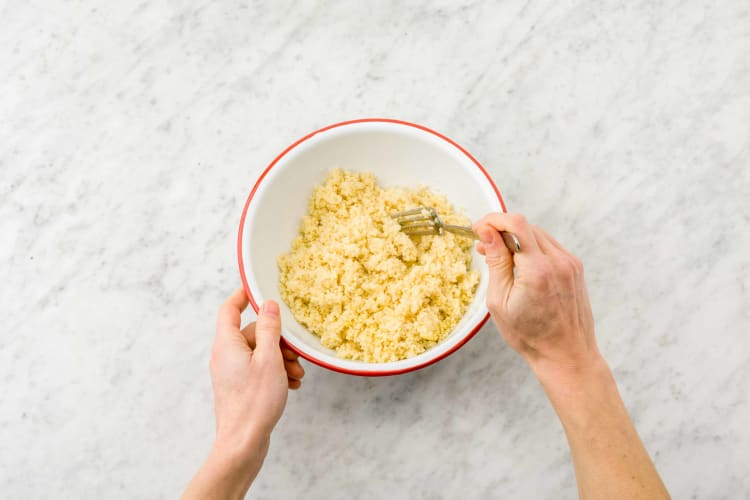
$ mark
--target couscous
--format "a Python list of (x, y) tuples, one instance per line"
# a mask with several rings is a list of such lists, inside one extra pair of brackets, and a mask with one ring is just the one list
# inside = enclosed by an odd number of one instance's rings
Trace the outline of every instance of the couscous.
[(298, 322), (320, 338), (323, 345), (336, 351), (340, 357), (368, 362), (387, 362), (413, 357), (436, 345), (449, 333), (462, 317), (473, 297), (479, 280), (478, 272), (471, 269), (471, 239), (452, 235), (411, 237), (400, 231), (399, 225), (389, 214), (419, 206), (433, 206), (447, 224), (470, 224), (466, 218), (456, 213), (445, 197), (425, 189), (380, 188), (373, 174), (333, 169), (322, 185), (315, 187), (309, 203), (309, 213), (303, 218), (299, 233), (292, 243), (290, 251), (278, 258), (281, 296)]

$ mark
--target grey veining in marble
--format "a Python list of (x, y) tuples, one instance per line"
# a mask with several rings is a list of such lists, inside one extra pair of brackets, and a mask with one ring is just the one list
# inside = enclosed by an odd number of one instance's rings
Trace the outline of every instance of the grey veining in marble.
[[(584, 260), (601, 344), (644, 441), (675, 498), (750, 498), (750, 167), (750, 5), (746, 0), (633, 2), (603, 1), (270, 2), (113, 2), (38, 0), (0, 3), (0, 493), (3, 498), (175, 498), (207, 452), (214, 430), (207, 365), (216, 307), (239, 283), (235, 252), (236, 227), (244, 199), (260, 170), (287, 144), (319, 126), (358, 116), (389, 116), (423, 123), (455, 138), (490, 169), (510, 207), (552, 232)], [(398, 499), (573, 498), (577, 491), (562, 427), (529, 370), (488, 325), (463, 349), (437, 365), (409, 375), (383, 379), (350, 378), (308, 365), (304, 390), (292, 394), (251, 497), (261, 499)]]

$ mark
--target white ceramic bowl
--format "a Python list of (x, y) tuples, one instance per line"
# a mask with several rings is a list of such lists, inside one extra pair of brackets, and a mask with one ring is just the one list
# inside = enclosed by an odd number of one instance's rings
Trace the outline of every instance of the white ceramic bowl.
[(481, 273), (479, 285), (475, 296), (463, 318), (448, 336), (435, 347), (413, 358), (389, 363), (368, 363), (338, 358), (333, 350), (323, 347), (319, 339), (298, 323), (279, 296), (277, 256), (288, 251), (304, 214), (314, 185), (321, 184), (330, 168), (339, 167), (348, 170), (373, 172), (381, 185), (410, 187), (424, 185), (447, 196), (451, 203), (474, 221), (491, 211), (506, 211), (500, 193), (489, 175), (476, 159), (454, 141), (423, 126), (391, 119), (361, 119), (331, 125), (305, 136), (288, 147), (268, 165), (255, 184), (247, 199), (240, 221), (238, 239), (238, 256), (240, 272), (245, 290), (255, 311), (264, 300), (273, 299), (280, 303), (284, 341), (304, 358), (323, 367), (350, 374), (371, 376), (394, 375), (418, 369), (440, 360), (458, 349), (476, 333), (489, 317), (485, 303), (488, 275), (484, 259), (474, 253), (473, 264)]

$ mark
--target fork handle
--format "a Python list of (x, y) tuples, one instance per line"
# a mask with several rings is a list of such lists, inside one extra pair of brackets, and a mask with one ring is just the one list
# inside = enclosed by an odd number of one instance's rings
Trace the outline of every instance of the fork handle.
[[(510, 232), (503, 231), (499, 231), (508, 250), (513, 254), (521, 251), (520, 241), (518, 239), (516, 235)], [(450, 232), (477, 240), (479, 239), (478, 235), (469, 227), (444, 224), (443, 229)]]

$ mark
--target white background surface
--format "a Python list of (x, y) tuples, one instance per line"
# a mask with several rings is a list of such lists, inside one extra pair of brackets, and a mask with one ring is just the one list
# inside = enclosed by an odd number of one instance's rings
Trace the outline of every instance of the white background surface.
[[(4, 498), (175, 498), (211, 446), (213, 419), (207, 365), (216, 307), (239, 283), (235, 251), (236, 228), (244, 199), (261, 169), (292, 140), (328, 123), (364, 116), (387, 116), (423, 123), (457, 140), (490, 169), (511, 208), (548, 229), (584, 260), (600, 342), (643, 439), (675, 498), (750, 498), (750, 426), (750, 230), (750, 7), (746, 1), (698, 2), (530, 1), (522, 2), (352, 2), (2, 2), (0, 8), (0, 489)], [(534, 377), (488, 324), (465, 348), (438, 364), (415, 374), (385, 379), (351, 378), (308, 365), (303, 391), (291, 395), (265, 465), (249, 496), (261, 499), (574, 498), (577, 491), (563, 432)]]

